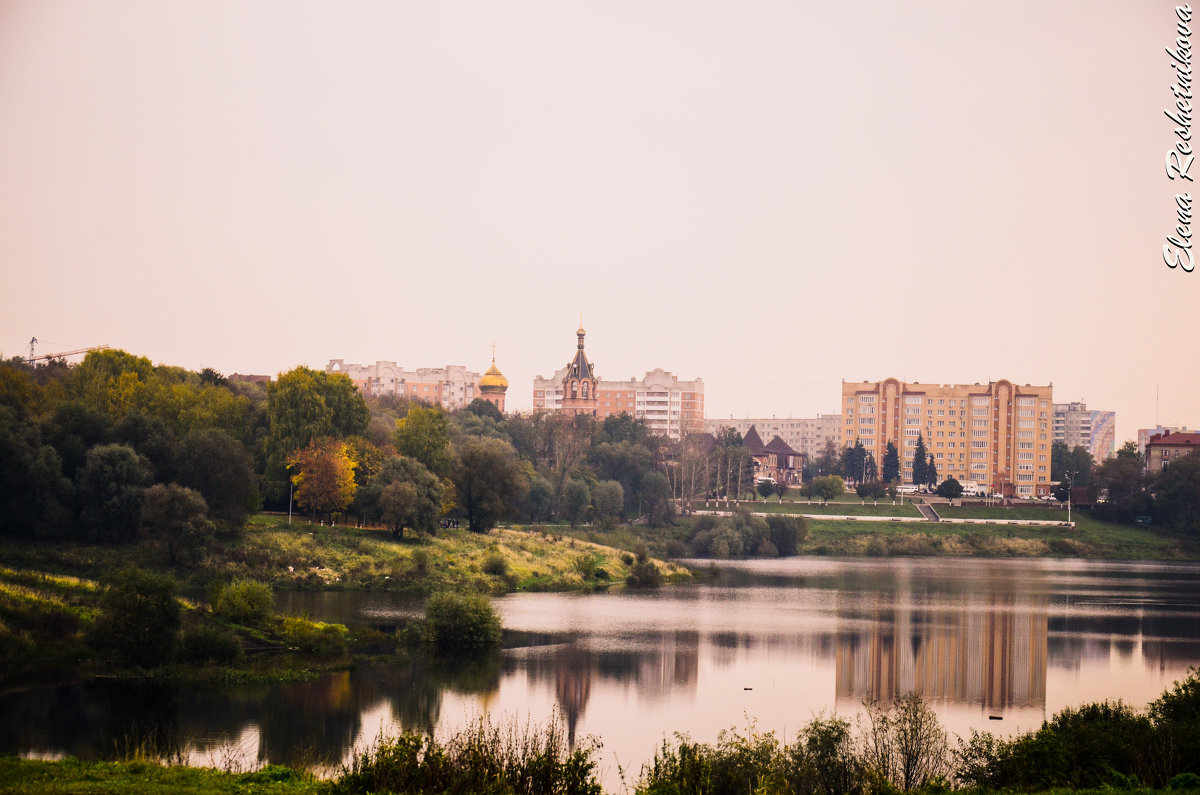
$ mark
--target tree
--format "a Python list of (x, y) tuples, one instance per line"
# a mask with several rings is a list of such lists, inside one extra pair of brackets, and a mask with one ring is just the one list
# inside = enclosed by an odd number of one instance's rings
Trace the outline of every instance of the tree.
[(207, 505), (199, 492), (176, 484), (158, 484), (146, 488), (141, 518), (143, 533), (162, 544), (167, 553), (168, 564), (173, 566), (179, 563), (193, 564), (199, 561), (213, 537), (213, 527), (207, 516)]
[(100, 601), (101, 613), (89, 638), (100, 652), (120, 665), (150, 667), (161, 665), (171, 661), (177, 647), (182, 611), (176, 596), (176, 584), (171, 578), (134, 569), (127, 569), (119, 573), (103, 594)]
[(919, 434), (917, 440), (912, 459), (912, 485), (923, 486), (927, 484), (927, 451), (923, 439), (923, 435)]
[(938, 485), (936, 492), (939, 496), (950, 499), (957, 499), (962, 495), (963, 487), (957, 479), (950, 477)]
[(590, 506), (590, 493), (586, 483), (575, 478), (569, 478), (564, 484), (560, 502), (563, 515), (574, 529), (581, 520), (586, 518), (587, 512)]
[(344, 511), (350, 504), (355, 494), (354, 466), (345, 443), (329, 438), (312, 441), (289, 460), (290, 467), (296, 471), (291, 477), (295, 488), (295, 500), (298, 505), (318, 515), (329, 514), (332, 522), (332, 513)]
[(132, 540), (136, 535), (140, 524), (145, 485), (149, 478), (149, 464), (129, 447), (117, 444), (96, 446), (88, 451), (85, 460), (76, 477), (76, 496), (80, 506), (80, 521), (90, 538), (102, 540)]
[(756, 486), (756, 492), (766, 500), (771, 494), (775, 493), (775, 485), (773, 482), (764, 479), (759, 481)]
[(883, 464), (882, 480), (889, 483), (898, 480), (900, 476), (900, 463), (898, 450), (895, 444), (889, 440), (887, 443)]
[(453, 456), (450, 445), (448, 416), (438, 407), (411, 406), (406, 417), (398, 421), (394, 437), (394, 441), (398, 454), (416, 459), (436, 475), (444, 477), (449, 474)]
[(620, 518), (624, 507), (624, 491), (620, 483), (616, 481), (609, 480), (597, 483), (592, 491), (593, 509), (598, 520), (603, 524), (610, 527), (616, 524)]
[(925, 484), (931, 486), (937, 486), (939, 479), (939, 475), (933, 453), (929, 453), (926, 465), (925, 478)]
[(780, 481), (775, 484), (774, 491), (779, 498), (779, 502), (782, 503), (789, 490), (788, 484), (782, 481)]
[(856, 438), (854, 446), (846, 449), (843, 458), (843, 473), (845, 480), (857, 482), (865, 479), (863, 475), (863, 470), (867, 455), (867, 452), (860, 439)]
[(554, 497), (553, 486), (549, 481), (540, 475), (534, 474), (529, 481), (529, 490), (524, 507), (525, 514), (531, 523), (538, 524), (545, 521), (551, 514)]
[(878, 472), (876, 463), (872, 453), (867, 451), (864, 458), (862, 479), (866, 482), (871, 482), (878, 479)]
[(1131, 522), (1136, 515), (1148, 515), (1152, 512), (1153, 501), (1147, 487), (1147, 480), (1143, 472), (1143, 464), (1135, 449), (1132, 456), (1118, 454), (1115, 458), (1106, 459), (1096, 471), (1094, 485), (1100, 489), (1107, 491), (1107, 502), (1097, 504), (1094, 510), (1098, 516)]
[(1051, 479), (1057, 481), (1066, 480), (1068, 473), (1072, 475), (1072, 483), (1076, 486), (1080, 487), (1089, 485), (1095, 463), (1093, 457), (1086, 447), (1081, 445), (1069, 450), (1064, 442), (1056, 442), (1052, 445), (1051, 464)]
[(1193, 453), (1173, 460), (1159, 474), (1155, 483), (1154, 502), (1158, 517), (1163, 524), (1194, 536), (1200, 536), (1200, 454)]
[(452, 478), (456, 491), (458, 506), (468, 520), (469, 529), (476, 533), (484, 533), (492, 529), (500, 518), (511, 515), (529, 487), (519, 460), (511, 444), (498, 439), (482, 437), (465, 440), (457, 451), (452, 467)]
[(499, 423), (503, 423), (504, 419), (504, 415), (496, 405), (490, 401), (476, 397), (465, 407), (464, 411), (470, 413), (477, 415), (478, 417), (491, 419)]
[(813, 483), (813, 493), (824, 502), (834, 499), (844, 493), (844, 483), (841, 477), (834, 475), (828, 475), (816, 479)]
[(260, 502), (253, 462), (243, 446), (225, 431), (216, 429), (189, 432), (180, 445), (177, 468), (179, 483), (199, 492), (208, 507), (208, 515), (234, 529), (240, 528), (244, 523), (246, 516), (257, 509)]
[(643, 480), (643, 498), (648, 522), (651, 526), (658, 527), (670, 523), (673, 516), (673, 506), (671, 502), (671, 492), (669, 482), (661, 472), (654, 471), (647, 474)]
[(401, 538), (406, 527), (418, 532), (431, 534), (435, 532), (445, 494), (443, 482), (414, 458), (403, 456), (389, 457), (363, 489), (357, 500), (358, 505), (367, 515), (379, 517), (395, 538)]

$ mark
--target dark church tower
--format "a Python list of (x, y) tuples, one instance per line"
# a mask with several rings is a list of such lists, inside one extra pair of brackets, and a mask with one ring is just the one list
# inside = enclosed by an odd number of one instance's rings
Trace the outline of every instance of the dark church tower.
[(575, 415), (586, 414), (596, 416), (598, 403), (594, 370), (586, 355), (584, 348), (585, 331), (581, 325), (577, 332), (577, 350), (573, 359), (568, 363), (563, 383), (562, 411)]

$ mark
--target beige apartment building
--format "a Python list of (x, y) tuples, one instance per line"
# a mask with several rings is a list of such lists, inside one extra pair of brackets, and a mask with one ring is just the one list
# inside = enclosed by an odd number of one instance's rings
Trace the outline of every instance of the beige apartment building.
[(753, 426), (764, 439), (778, 436), (789, 446), (799, 453), (809, 458), (821, 455), (829, 442), (840, 447), (842, 443), (842, 415), (819, 415), (814, 418), (733, 418), (723, 419), (705, 418), (704, 430), (715, 435), (724, 427), (733, 428), (744, 437)]
[(577, 332), (577, 347), (573, 358), (548, 379), (538, 375), (533, 382), (533, 406), (535, 410), (558, 411), (589, 414), (600, 420), (610, 415), (625, 413), (645, 420), (651, 433), (677, 440), (690, 433), (702, 431), (704, 426), (704, 384), (701, 378), (685, 382), (670, 372), (658, 369), (647, 372), (642, 379), (631, 378), (627, 381), (600, 380), (585, 352), (585, 331), (581, 326)]
[(1019, 385), (1006, 380), (970, 385), (938, 385), (888, 379), (881, 381), (842, 384), (842, 445), (850, 447), (859, 439), (881, 467), (888, 440), (896, 444), (900, 454), (902, 481), (911, 483), (913, 450), (922, 435), (927, 451), (934, 456), (940, 480), (953, 477), (962, 482), (973, 482), (991, 491), (1023, 497), (1044, 496), (1049, 493), (1053, 411), (1052, 386)]
[(371, 365), (347, 363), (340, 358), (329, 361), (325, 369), (328, 374), (338, 372), (346, 374), (365, 395), (402, 395), (440, 406), (448, 410), (464, 408), (476, 398), (483, 396), (480, 390), (481, 373), (469, 371), (463, 366), (450, 365), (440, 368), (419, 368), (415, 370), (407, 370), (393, 362), (381, 361)]

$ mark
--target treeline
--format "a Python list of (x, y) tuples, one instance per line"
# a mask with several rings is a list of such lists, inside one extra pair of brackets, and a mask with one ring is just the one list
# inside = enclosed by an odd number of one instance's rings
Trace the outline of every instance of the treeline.
[(0, 362), (0, 535), (36, 538), (51, 537), (111, 542), (145, 539), (161, 544), (170, 564), (196, 560), (216, 533), (238, 531), (249, 513), (262, 509), (303, 511), (313, 517), (386, 525), (397, 537), (406, 532), (435, 532), (441, 524), (457, 520), (476, 532), (486, 532), (502, 520), (616, 523), (641, 517), (655, 526), (672, 520), (672, 448), (627, 414), (603, 420), (544, 413), (505, 416), (482, 399), (455, 413), (397, 396), (365, 398), (346, 376), (297, 367), (268, 384), (229, 380), (209, 368), (198, 373), (159, 364), (121, 350), (92, 351), (78, 366), (56, 361), (32, 367), (19, 358)]

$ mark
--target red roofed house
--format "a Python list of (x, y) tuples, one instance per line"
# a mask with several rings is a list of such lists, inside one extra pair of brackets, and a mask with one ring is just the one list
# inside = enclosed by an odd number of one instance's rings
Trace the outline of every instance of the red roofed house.
[(1162, 471), (1163, 467), (1179, 456), (1191, 454), (1200, 449), (1200, 433), (1168, 432), (1168, 433), (1152, 435), (1146, 445), (1145, 452), (1148, 474), (1155, 475)]

